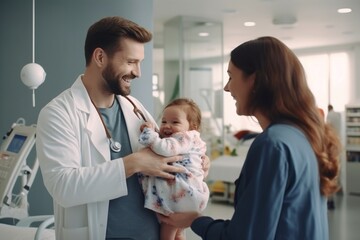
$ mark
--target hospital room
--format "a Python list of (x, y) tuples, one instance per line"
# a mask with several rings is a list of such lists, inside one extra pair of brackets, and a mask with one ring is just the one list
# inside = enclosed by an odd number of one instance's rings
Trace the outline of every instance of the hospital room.
[[(360, 0), (320, 0), (316, 1), (288, 0), (101, 0), (54, 1), (40, 0), (1, 0), (0, 5), (0, 53), (0, 132), (3, 136), (0, 142), (0, 240), (135, 239), (176, 239), (163, 236), (167, 226), (180, 240), (217, 239), (295, 239), (354, 240), (360, 237), (360, 83)], [(139, 143), (147, 128), (160, 137), (164, 130), (166, 109), (177, 107), (169, 104), (180, 98), (192, 99), (199, 110), (187, 115), (200, 115), (201, 123), (196, 130), (204, 147), (198, 157), (206, 199), (199, 204), (199, 211), (179, 211), (164, 217), (144, 205), (155, 191), (142, 186), (144, 179), (159, 179), (171, 187), (173, 178), (194, 176), (174, 168), (175, 158), (152, 152)], [(298, 74), (299, 78), (292, 81), (291, 93), (275, 81), (286, 81), (279, 76), (272, 82), (276, 96), (269, 97), (269, 84), (261, 89), (260, 70), (250, 67), (262, 50), (264, 55), (257, 60), (262, 63), (270, 59), (270, 63), (261, 65), (275, 75), (290, 71), (286, 76)], [(108, 39), (101, 38), (105, 45), (96, 48), (98, 31), (111, 31), (110, 24), (117, 19), (131, 29), (137, 27), (137, 33), (124, 37), (122, 48), (106, 47)], [(272, 118), (271, 114), (285, 106), (272, 104), (282, 94), (298, 106), (286, 119)], [(292, 162), (294, 152), (309, 159), (301, 173), (293, 173), (300, 164)], [(263, 41), (278, 44), (268, 55), (262, 47), (250, 47)], [(131, 56), (124, 66), (114, 67), (119, 53)], [(177, 203), (187, 194), (194, 198), (190, 189), (168, 198)], [(278, 47), (288, 54), (287, 62), (275, 55)], [(291, 146), (290, 132), (301, 140), (297, 146)], [(155, 210), (167, 201), (157, 195)], [(248, 109), (238, 100), (246, 95), (248, 99)], [(111, 120), (113, 105), (120, 114)], [(111, 95), (111, 104), (98, 98)], [(110, 85), (121, 77), (121, 87)], [(275, 129), (282, 129), (272, 140)], [(305, 95), (311, 99), (301, 103)], [(144, 121), (153, 123), (144, 128)], [(276, 159), (269, 155), (283, 154)], [(193, 126), (187, 116), (188, 127)], [(284, 167), (277, 160), (289, 164)], [(305, 84), (295, 83), (299, 79)], [(262, 97), (256, 90), (262, 90)], [(263, 104), (259, 110), (256, 104)]]

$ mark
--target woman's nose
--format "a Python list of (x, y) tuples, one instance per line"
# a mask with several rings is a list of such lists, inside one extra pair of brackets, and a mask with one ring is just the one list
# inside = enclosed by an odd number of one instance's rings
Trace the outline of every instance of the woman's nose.
[(227, 82), (223, 89), (224, 89), (225, 92), (229, 92), (228, 86), (229, 82)]

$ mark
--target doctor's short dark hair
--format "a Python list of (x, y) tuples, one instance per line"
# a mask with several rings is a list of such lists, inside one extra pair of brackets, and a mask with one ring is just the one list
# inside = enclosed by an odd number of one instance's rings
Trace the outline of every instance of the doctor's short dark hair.
[(113, 17), (106, 17), (93, 24), (88, 30), (85, 42), (85, 48), (84, 46), (85, 53), (86, 67), (90, 64), (93, 52), (97, 48), (101, 48), (105, 51), (107, 55), (111, 56), (120, 49), (120, 44), (122, 39), (131, 39), (140, 43), (146, 43), (152, 40), (152, 33), (147, 30), (143, 27), (130, 20), (117, 16)]
[(192, 99), (188, 98), (178, 98), (173, 100), (165, 106), (164, 110), (165, 109), (171, 106), (178, 106), (182, 108), (185, 113), (186, 113), (188, 122), (189, 122), (190, 130), (195, 130), (200, 131), (201, 125), (201, 121), (202, 117), (200, 108), (199, 107)]

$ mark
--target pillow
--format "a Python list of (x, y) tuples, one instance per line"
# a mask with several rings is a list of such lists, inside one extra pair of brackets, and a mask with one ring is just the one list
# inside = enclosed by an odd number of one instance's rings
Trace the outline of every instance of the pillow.
[(250, 133), (250, 130), (241, 130), (237, 132), (234, 134), (234, 137), (238, 139), (239, 140), (241, 140), (246, 134)]
[(241, 130), (237, 132), (233, 136), (239, 140), (244, 140), (242, 141), (248, 140), (254, 138), (259, 134), (258, 132), (254, 132), (249, 130)]

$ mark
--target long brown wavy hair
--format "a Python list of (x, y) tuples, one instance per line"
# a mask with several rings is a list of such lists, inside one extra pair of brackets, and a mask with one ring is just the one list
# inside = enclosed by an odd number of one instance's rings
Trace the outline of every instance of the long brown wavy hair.
[(320, 114), (313, 95), (307, 84), (305, 73), (301, 63), (294, 53), (284, 44), (273, 37), (261, 37), (244, 43), (235, 48), (230, 55), (232, 63), (246, 74), (250, 75), (255, 73), (255, 80), (253, 94), (250, 94), (248, 104), (248, 112), (252, 114), (256, 111), (261, 112), (271, 123), (280, 122), (290, 122), (300, 128), (307, 137), (316, 155), (318, 161), (320, 177), (320, 190), (322, 195), (329, 196), (338, 190), (339, 160), (341, 148), (340, 142), (337, 135), (329, 125), (325, 123), (323, 116)]

